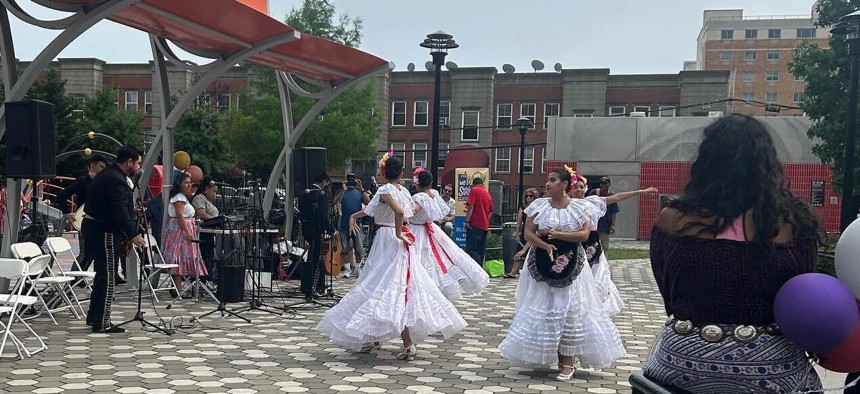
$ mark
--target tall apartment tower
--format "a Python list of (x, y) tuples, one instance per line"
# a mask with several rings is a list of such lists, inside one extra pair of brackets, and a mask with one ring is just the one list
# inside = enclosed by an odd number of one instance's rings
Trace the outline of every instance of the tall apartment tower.
[[(793, 51), (801, 42), (808, 41), (823, 47), (828, 47), (829, 29), (815, 26), (817, 16), (813, 11), (810, 15), (766, 16), (743, 16), (743, 10), (704, 10), (703, 25), (697, 40), (696, 68), (700, 70), (731, 70), (730, 88), (732, 97), (753, 102), (798, 106), (805, 98), (805, 82), (793, 75), (788, 66), (793, 58)], [(731, 104), (729, 111), (752, 115), (777, 115), (773, 111), (767, 113), (762, 105), (750, 105), (736, 101)], [(799, 115), (803, 112), (798, 110), (782, 109), (778, 115)]]

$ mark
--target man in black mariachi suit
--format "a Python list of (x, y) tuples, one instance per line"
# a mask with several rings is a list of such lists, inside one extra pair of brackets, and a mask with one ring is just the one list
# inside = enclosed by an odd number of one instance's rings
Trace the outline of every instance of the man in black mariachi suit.
[[(57, 193), (57, 202), (59, 207), (63, 213), (76, 213), (71, 211), (69, 201), (73, 195), (75, 198), (75, 202), (78, 207), (85, 205), (89, 188), (93, 178), (107, 166), (108, 162), (106, 158), (99, 154), (92, 154), (87, 161), (87, 174), (78, 178), (68, 187)], [(84, 237), (81, 237), (79, 243), (79, 255), (77, 259), (81, 270), (85, 271), (90, 267), (92, 260), (87, 250)], [(84, 281), (79, 283), (85, 285)]]
[(324, 234), (334, 235), (333, 227), (329, 216), (330, 208), (330, 196), (328, 190), (330, 183), (330, 177), (325, 173), (320, 173), (314, 179), (314, 184), (299, 197), (299, 205), (302, 221), (302, 232), (308, 244), (308, 259), (301, 271), (301, 281), (300, 290), (310, 302), (313, 298), (323, 296), (327, 291), (325, 283), (325, 271), (318, 263), (322, 250), (322, 239)]
[(142, 152), (133, 146), (124, 146), (118, 150), (115, 162), (99, 173), (93, 180), (89, 188), (87, 204), (84, 209), (85, 215), (84, 237), (90, 248), (96, 272), (87, 320), (87, 324), (92, 326), (92, 332), (113, 333), (123, 333), (125, 329), (111, 325), (110, 319), (111, 306), (121, 245), (129, 239), (136, 246), (144, 247), (144, 241), (134, 224), (133, 185), (129, 177), (140, 171)]

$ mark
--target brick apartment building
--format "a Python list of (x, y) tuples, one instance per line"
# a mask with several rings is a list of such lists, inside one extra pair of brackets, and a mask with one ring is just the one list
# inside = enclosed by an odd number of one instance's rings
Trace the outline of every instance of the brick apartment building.
[[(731, 74), (731, 96), (738, 99), (796, 107), (805, 99), (805, 82), (793, 75), (788, 66), (793, 58), (793, 51), (801, 42), (809, 42), (825, 48), (829, 45), (829, 29), (815, 26), (817, 16), (814, 12), (807, 16), (744, 16), (743, 10), (705, 10), (703, 16), (703, 24), (697, 40), (697, 57), (695, 62), (687, 62), (684, 69), (713, 70), (729, 70)], [(762, 105), (749, 105), (742, 102), (733, 102), (730, 111), (752, 115), (774, 115), (766, 111)], [(802, 115), (802, 110), (782, 108), (781, 115)]]

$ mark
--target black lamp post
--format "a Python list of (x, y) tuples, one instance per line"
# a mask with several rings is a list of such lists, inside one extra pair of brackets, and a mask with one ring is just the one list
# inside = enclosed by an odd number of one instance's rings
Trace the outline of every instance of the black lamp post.
[(419, 46), (431, 49), (432, 61), (435, 66), (434, 91), (434, 110), (431, 144), (430, 171), (435, 183), (439, 184), (438, 171), (439, 147), (441, 92), (441, 69), (448, 50), (459, 47), (451, 35), (440, 30), (434, 33), (428, 34), (426, 39)]
[(849, 101), (848, 115), (846, 123), (845, 150), (843, 169), (842, 201), (840, 227), (842, 231), (855, 219), (857, 213), (853, 211), (854, 180), (856, 149), (856, 136), (858, 97), (858, 75), (860, 75), (860, 11), (856, 11), (850, 14), (843, 16), (830, 32), (835, 35), (844, 35), (848, 44), (850, 62)]
[(522, 207), (524, 203), (524, 158), (525, 140), (525, 136), (529, 127), (532, 127), (532, 123), (530, 119), (526, 117), (521, 117), (517, 120), (519, 127), (519, 131), (521, 138), (519, 156), (519, 178), (518, 199), (519, 207)]

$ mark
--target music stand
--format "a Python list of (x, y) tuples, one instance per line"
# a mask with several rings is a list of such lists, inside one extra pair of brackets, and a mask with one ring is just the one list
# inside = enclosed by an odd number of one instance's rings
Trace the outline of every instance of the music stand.
[[(220, 312), (222, 318), (226, 314), (241, 319), (250, 324), (251, 320), (240, 315), (239, 312), (233, 310), (227, 309), (225, 299), (226, 286), (224, 282), (225, 275), (224, 264), (227, 259), (225, 252), (224, 244), (223, 240), (220, 244), (220, 254), (221, 258), (217, 260), (218, 271), (218, 288), (221, 295), (216, 309), (208, 312), (197, 317), (192, 317), (192, 320), (198, 320), (217, 312)], [(225, 218), (224, 225), (220, 230), (224, 234), (228, 234), (232, 238), (234, 233), (231, 221)], [(235, 253), (235, 249), (231, 254), (232, 255)]]

